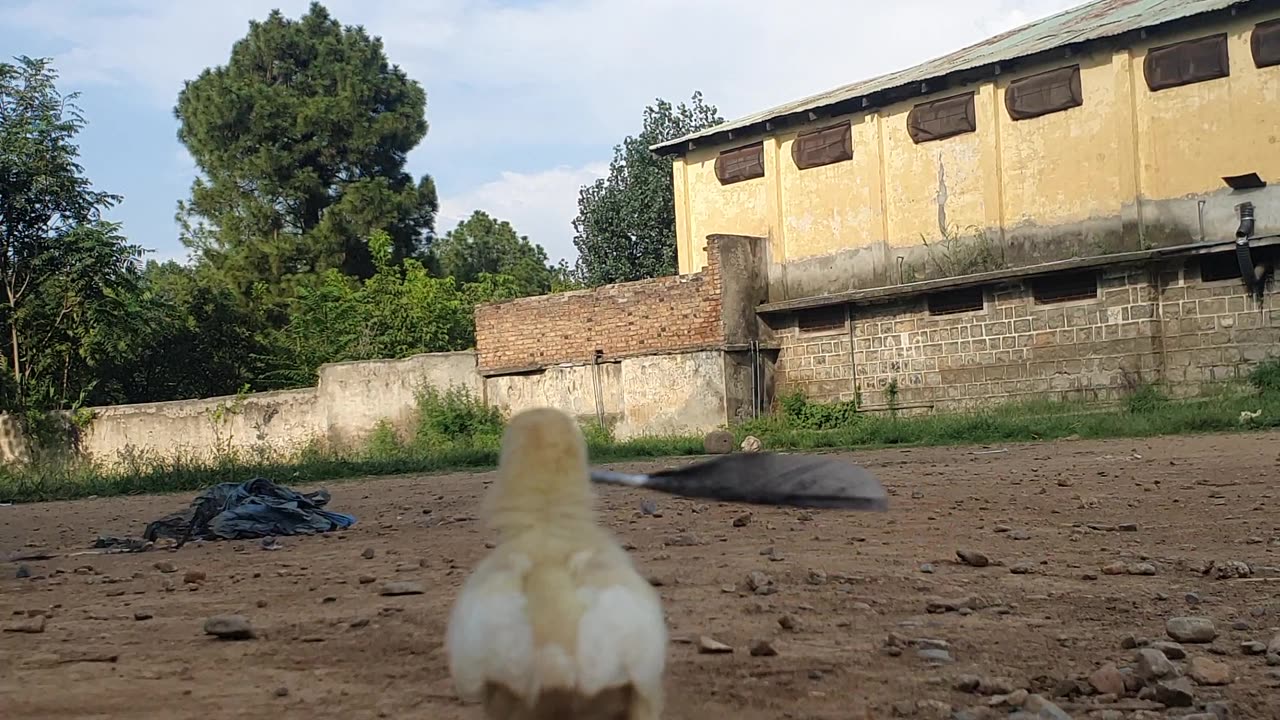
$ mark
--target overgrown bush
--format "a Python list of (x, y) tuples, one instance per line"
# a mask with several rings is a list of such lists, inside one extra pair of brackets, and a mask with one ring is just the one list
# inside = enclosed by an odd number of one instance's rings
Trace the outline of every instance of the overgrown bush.
[(413, 442), (417, 450), (424, 451), (452, 448), (497, 449), (501, 440), (505, 419), (501, 411), (484, 403), (464, 387), (452, 386), (443, 392), (428, 385), (418, 392), (417, 407), (418, 416), (416, 434)]
[(1249, 383), (1260, 392), (1265, 394), (1280, 395), (1280, 359), (1273, 359), (1264, 362), (1255, 367), (1249, 377)]

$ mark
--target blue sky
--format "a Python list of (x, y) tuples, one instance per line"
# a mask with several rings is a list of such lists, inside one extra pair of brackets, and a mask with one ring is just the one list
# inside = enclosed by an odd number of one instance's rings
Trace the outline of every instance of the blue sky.
[[(410, 157), (410, 171), (434, 175), (443, 204), (437, 228), (442, 233), (478, 208), (510, 221), (556, 259), (575, 257), (571, 225), (580, 186), (605, 173), (613, 145), (638, 129), (641, 110), (657, 96), (678, 102), (699, 88), (727, 119), (916, 63), (1077, 4), (1078, 0), (921, 0), (799, 0), (783, 15), (779, 4), (762, 0), (507, 0), (331, 0), (324, 5), (344, 24), (358, 24), (383, 38), (389, 58), (426, 87), (429, 134)], [(17, 55), (53, 57), (64, 92), (76, 91), (89, 124), (80, 137), (83, 164), (97, 188), (125, 196), (110, 218), (124, 223), (125, 234), (163, 259), (185, 259), (173, 218), (177, 201), (186, 196), (196, 169), (178, 140), (172, 108), (184, 80), (227, 60), (232, 43), (246, 33), (249, 19), (263, 19), (274, 7), (294, 18), (305, 12), (309, 0), (222, 0), (207, 4), (184, 0), (0, 0), (0, 44), (6, 61)], [(719, 37), (760, 37), (759, 47), (731, 61)], [(801, 8), (819, 24), (798, 17)]]

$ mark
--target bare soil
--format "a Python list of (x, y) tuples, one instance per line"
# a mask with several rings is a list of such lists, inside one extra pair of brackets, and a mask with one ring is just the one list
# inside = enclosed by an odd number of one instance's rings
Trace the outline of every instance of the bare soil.
[[(1133, 664), (1125, 636), (1164, 641), (1166, 618), (1191, 615), (1212, 618), (1219, 634), (1210, 644), (1184, 644), (1189, 659), (1202, 655), (1228, 665), (1232, 681), (1224, 686), (1194, 686), (1196, 704), (1226, 700), (1233, 718), (1273, 718), (1280, 704), (1278, 669), (1242, 652), (1242, 641), (1268, 642), (1280, 629), (1280, 581), (1261, 577), (1280, 564), (1280, 521), (1276, 515), (1277, 433), (1125, 441), (1076, 441), (983, 448), (893, 449), (849, 454), (881, 477), (894, 495), (886, 515), (711, 505), (656, 495), (659, 517), (639, 512), (644, 493), (610, 488), (601, 491), (601, 512), (660, 588), (673, 637), (668, 685), (670, 720), (723, 717), (739, 720), (940, 717), (988, 705), (990, 698), (956, 688), (962, 674), (1001, 679), (1050, 697), (1107, 663)], [(475, 517), (487, 474), (455, 474), (332, 483), (332, 509), (356, 514), (359, 524), (340, 535), (280, 538), (281, 550), (265, 551), (257, 541), (191, 544), (175, 552), (66, 556), (87, 548), (98, 535), (139, 535), (147, 522), (184, 505), (185, 495), (105, 499), (0, 507), (0, 559), (37, 549), (63, 553), (55, 559), (24, 562), (32, 576), (19, 580), (16, 562), (0, 562), (0, 626), (11, 628), (46, 613), (43, 632), (0, 632), (0, 707), (5, 718), (202, 718), (480, 718), (479, 710), (454, 700), (440, 641), (450, 604), (469, 567), (486, 552), (487, 534)], [(1080, 695), (1054, 700), (1073, 717), (1163, 717), (1186, 713), (1130, 697), (1115, 704)], [(240, 642), (213, 639), (201, 630), (206, 616), (230, 613), (248, 615), (260, 637)], [(1221, 579), (1199, 573), (1203, 562), (1240, 560), (1256, 566), (1251, 580)], [(378, 591), (389, 580), (419, 581), (424, 594), (384, 598)], [(1105, 574), (1100, 568), (1114, 562), (1153, 564), (1155, 575)], [(921, 638), (944, 641), (952, 662), (933, 664), (919, 653), (941, 643), (912, 644)], [(984, 552), (993, 564), (977, 568), (957, 561), (958, 549)], [(971, 610), (928, 612), (931, 599), (966, 600)], [(704, 634), (734, 648), (728, 655), (698, 652)], [(760, 639), (772, 642), (778, 654), (758, 657), (748, 649)], [(769, 576), (764, 591), (748, 588), (753, 571)], [(202, 582), (183, 583), (188, 570), (205, 574)]]

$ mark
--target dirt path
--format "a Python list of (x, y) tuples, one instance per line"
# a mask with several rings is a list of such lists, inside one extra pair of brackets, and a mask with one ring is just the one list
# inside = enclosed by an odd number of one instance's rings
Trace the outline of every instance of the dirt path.
[[(660, 517), (640, 514), (641, 493), (617, 489), (602, 491), (601, 508), (660, 588), (673, 634), (669, 687), (669, 720), (728, 717), (740, 720), (936, 717), (982, 718), (989, 698), (956, 689), (963, 674), (999, 679), (1052, 697), (1106, 663), (1132, 665), (1135, 651), (1123, 647), (1127, 635), (1165, 641), (1165, 619), (1189, 614), (1213, 619), (1218, 633), (1213, 644), (1184, 644), (1188, 656), (1224, 663), (1232, 681), (1223, 687), (1192, 684), (1197, 705), (1225, 700), (1233, 718), (1273, 718), (1280, 703), (1280, 669), (1242, 651), (1244, 641), (1267, 642), (1280, 631), (1280, 581), (1241, 582), (1199, 575), (1204, 561), (1242, 560), (1255, 566), (1280, 566), (1280, 521), (1276, 515), (1278, 433), (1190, 438), (1008, 446), (1007, 452), (985, 453), (979, 448), (888, 450), (855, 454), (891, 487), (893, 509), (885, 515), (758, 509), (743, 527), (733, 522), (748, 509), (656, 497)], [(440, 644), (446, 613), (467, 568), (485, 552), (486, 535), (474, 517), (487, 475), (456, 474), (331, 484), (333, 509), (357, 515), (355, 528), (329, 537), (284, 538), (279, 551), (265, 551), (255, 542), (190, 545), (177, 552), (71, 557), (28, 563), (32, 578), (15, 579), (16, 564), (0, 563), (0, 626), (29, 623), (31, 614), (48, 614), (43, 633), (0, 632), (0, 707), (5, 718), (255, 719), (304, 718), (480, 718), (479, 712), (454, 701)], [(98, 534), (139, 534), (146, 522), (183, 505), (185, 496), (80, 501), (0, 508), (0, 555), (34, 547), (65, 551), (84, 549)], [(1116, 703), (1078, 695), (1054, 700), (1074, 718), (1164, 717), (1184, 713), (1132, 698)], [(205, 616), (243, 612), (263, 635), (254, 641), (220, 642), (201, 634)], [(1151, 564), (1155, 575), (1107, 575), (1100, 568), (1114, 562)], [(381, 597), (384, 581), (420, 581), (422, 595)], [(930, 600), (976, 598), (973, 609), (928, 613)], [(995, 563), (981, 568), (956, 563), (957, 549), (981, 551)], [(733, 654), (699, 654), (701, 634), (734, 647)], [(773, 642), (777, 656), (753, 656), (747, 649), (759, 639)], [(753, 571), (768, 575), (766, 589), (752, 593), (746, 580)], [(887, 647), (889, 636), (936, 641)], [(187, 571), (205, 573), (203, 583), (184, 585)], [(177, 568), (169, 574), (154, 567), (165, 560)], [(1112, 529), (1137, 522), (1137, 531)]]

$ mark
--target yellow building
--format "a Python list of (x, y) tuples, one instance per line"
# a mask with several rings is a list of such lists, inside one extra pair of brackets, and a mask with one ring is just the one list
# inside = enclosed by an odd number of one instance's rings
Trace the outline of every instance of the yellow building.
[(673, 160), (680, 274), (701, 274), (717, 236), (750, 236), (751, 260), (739, 268), (722, 261), (724, 279), (750, 279), (753, 316), (739, 325), (750, 337), (726, 339), (726, 353), (745, 348), (757, 411), (793, 390), (819, 400), (855, 401), (862, 412), (896, 407), (926, 412), (1032, 396), (1112, 401), (1151, 381), (1180, 394), (1196, 394), (1209, 384), (1240, 379), (1260, 362), (1280, 353), (1280, 314), (1272, 313), (1280, 251), (1280, 79), (1280, 0), (1097, 0), (929, 62), (756, 114), (651, 148)]
[(1256, 237), (1280, 233), (1280, 188), (1262, 184), (1280, 180), (1280, 3), (1260, 0), (1097, 0), (914, 67), (759, 113), (652, 148), (673, 158), (680, 273), (696, 272), (706, 264), (705, 238), (715, 233), (767, 237), (767, 304), (1049, 262), (1232, 238), (1237, 228), (1237, 205), (1248, 200), (1256, 208)]

